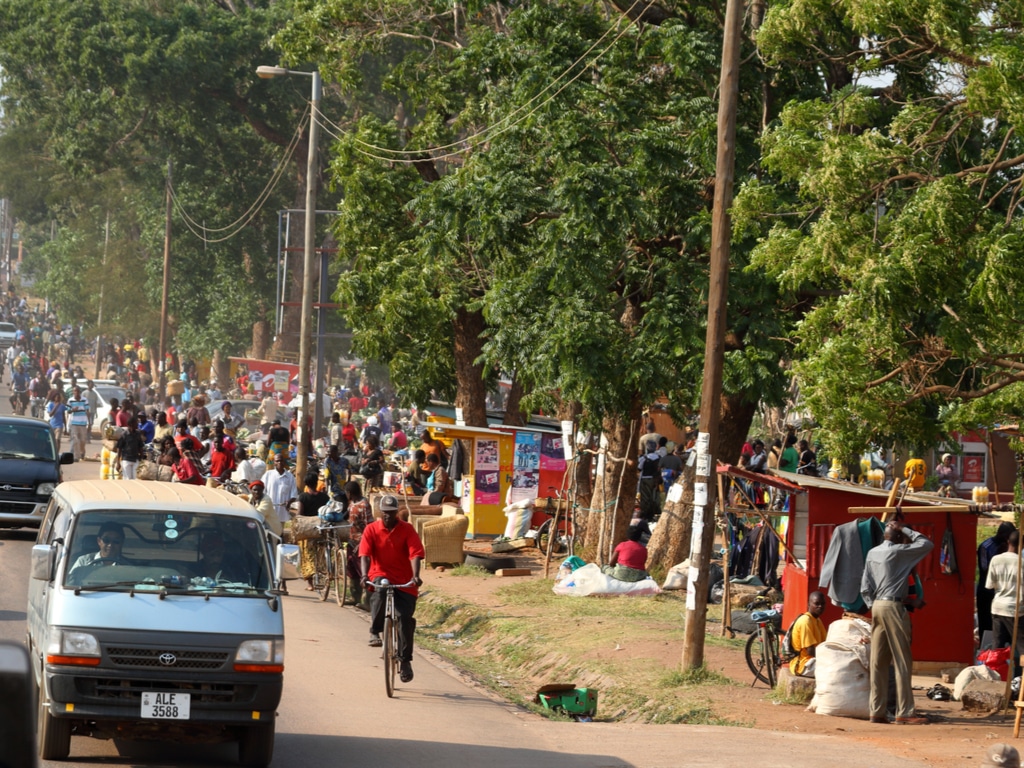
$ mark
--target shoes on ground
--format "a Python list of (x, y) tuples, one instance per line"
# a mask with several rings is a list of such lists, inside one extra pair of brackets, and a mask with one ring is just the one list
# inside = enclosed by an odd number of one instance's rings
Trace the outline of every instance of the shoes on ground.
[(885, 716), (870, 716), (869, 721), (875, 724), (889, 724), (890, 720)]
[(382, 647), (382, 640), (379, 634), (371, 634), (368, 645), (371, 647)]
[(400, 668), (400, 679), (402, 683), (407, 683), (413, 680), (414, 674), (410, 661), (402, 661)]
[(930, 723), (930, 721), (927, 717), (914, 715), (916, 716), (904, 717), (898, 717), (894, 720), (897, 725), (925, 725)]

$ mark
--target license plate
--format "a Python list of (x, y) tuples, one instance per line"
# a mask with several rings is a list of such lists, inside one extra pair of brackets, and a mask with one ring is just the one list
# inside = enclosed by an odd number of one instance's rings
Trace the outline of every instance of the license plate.
[(190, 694), (159, 692), (143, 692), (141, 700), (141, 717), (147, 719), (190, 719)]

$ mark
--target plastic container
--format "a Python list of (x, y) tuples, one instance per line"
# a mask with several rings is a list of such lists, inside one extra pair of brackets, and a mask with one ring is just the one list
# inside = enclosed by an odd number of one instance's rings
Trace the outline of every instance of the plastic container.
[(987, 504), (989, 501), (989, 497), (990, 493), (988, 487), (977, 486), (972, 489), (972, 501), (976, 504)]

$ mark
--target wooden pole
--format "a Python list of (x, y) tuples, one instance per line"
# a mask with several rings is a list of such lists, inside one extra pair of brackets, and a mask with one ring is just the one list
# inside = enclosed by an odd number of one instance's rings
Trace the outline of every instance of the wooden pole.
[[(719, 89), (718, 132), (708, 296), (708, 313), (698, 441), (690, 567), (686, 603), (687, 608), (682, 665), (685, 670), (703, 667), (710, 552), (715, 536), (714, 517), (716, 486), (710, 479), (714, 470), (718, 439), (726, 325), (731, 229), (730, 209), (732, 204), (735, 160), (735, 145), (740, 59), (740, 47), (744, 10), (744, 0), (727, 0)], [(705, 510), (712, 510), (705, 520)]]
[[(102, 357), (102, 348), (101, 344), (104, 286), (104, 282), (101, 282), (100, 287), (95, 352), (94, 378), (99, 378), (101, 373)], [(110, 216), (108, 211), (106, 215), (104, 246), (102, 258), (102, 263), (105, 271), (106, 261), (109, 242)]]
[(164, 376), (167, 337), (171, 247), (172, 197), (172, 160), (168, 159), (167, 169), (165, 231), (162, 292), (161, 314), (158, 359), (153, 367), (153, 378), (157, 383), (159, 397), (166, 396), (166, 384)]

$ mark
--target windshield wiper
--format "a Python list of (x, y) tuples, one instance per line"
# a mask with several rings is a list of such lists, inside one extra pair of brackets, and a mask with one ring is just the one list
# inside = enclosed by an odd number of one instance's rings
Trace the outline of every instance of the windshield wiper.
[[(131, 587), (130, 595), (134, 596), (135, 588), (139, 585), (144, 583), (137, 580), (129, 580), (124, 581), (92, 585), (76, 585), (74, 589), (74, 595), (79, 595), (84, 591), (103, 591), (127, 587)], [(159, 586), (154, 583), (146, 586)]]
[(245, 597), (262, 594), (263, 590), (247, 584), (239, 583), (232, 583), (230, 584), (221, 584), (205, 587), (193, 587), (191, 591), (196, 594), (200, 594), (209, 597), (210, 595), (236, 597)]

